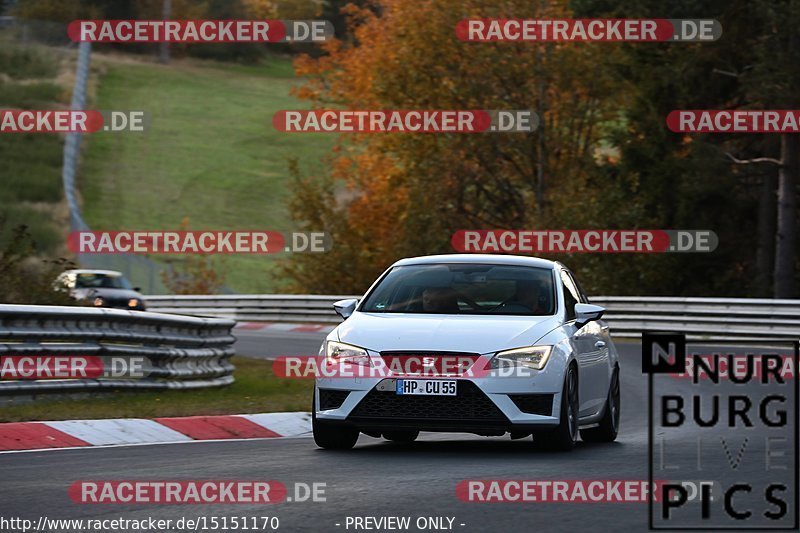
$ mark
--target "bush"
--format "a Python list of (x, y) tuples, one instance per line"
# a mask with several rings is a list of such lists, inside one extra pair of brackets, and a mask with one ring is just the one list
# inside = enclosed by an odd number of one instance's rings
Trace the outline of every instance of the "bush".
[[(38, 256), (38, 248), (26, 225), (19, 225), (11, 229), (11, 236), (0, 250), (0, 302), (15, 304), (74, 305), (77, 303), (65, 292), (57, 291), (54, 284), (56, 278), (61, 272), (76, 267), (68, 260), (63, 258), (55, 259), (44, 259)], [(5, 225), (5, 221), (0, 221), (0, 232)]]
[(5, 204), (0, 201), (0, 220), (5, 220), (5, 225), (0, 227), (0, 250), (6, 247), (14, 237), (14, 228), (24, 225), (36, 246), (38, 253), (50, 256), (64, 244), (64, 236), (57, 223), (49, 218), (42, 210), (21, 203), (9, 203)]
[[(188, 254), (178, 260), (178, 268), (171, 264), (169, 270), (161, 270), (160, 275), (161, 279), (168, 290), (175, 294), (196, 294), (203, 295), (218, 294), (225, 282), (225, 274), (222, 266), (215, 267), (213, 259), (207, 255), (196, 255)], [(180, 231), (189, 231), (189, 220), (186, 216), (181, 222)]]

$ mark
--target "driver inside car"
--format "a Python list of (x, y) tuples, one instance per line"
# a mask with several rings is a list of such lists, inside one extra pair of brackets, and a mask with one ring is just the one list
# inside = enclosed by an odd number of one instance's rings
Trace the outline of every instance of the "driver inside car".
[(517, 280), (515, 295), (500, 306), (499, 310), (508, 312), (521, 311), (544, 315), (551, 312), (542, 303), (542, 291), (539, 282), (528, 280)]
[(424, 312), (433, 313), (456, 313), (459, 311), (457, 299), (455, 292), (451, 289), (447, 287), (432, 287), (424, 290), (422, 294), (422, 307)]

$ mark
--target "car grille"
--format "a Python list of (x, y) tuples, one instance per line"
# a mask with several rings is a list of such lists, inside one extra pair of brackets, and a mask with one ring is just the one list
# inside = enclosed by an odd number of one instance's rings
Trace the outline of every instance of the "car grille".
[(321, 410), (338, 409), (344, 403), (350, 392), (345, 390), (323, 389), (319, 389), (319, 401)]
[(553, 394), (516, 394), (508, 396), (513, 402), (523, 413), (551, 416), (552, 412)]
[(443, 420), (453, 421), (460, 420), (473, 420), (506, 422), (506, 418), (493, 402), (472, 382), (460, 380), (457, 383), (457, 394), (453, 396), (398, 395), (392, 391), (379, 391), (374, 389), (367, 394), (351, 413), (352, 418), (406, 419)]
[[(379, 353), (394, 375), (424, 375), (442, 377), (455, 377), (461, 375), (468, 369), (473, 367), (480, 358), (480, 354), (474, 353), (431, 351), (386, 351)], [(425, 360), (430, 361), (431, 366), (426, 367), (421, 364)], [(457, 371), (459, 366), (462, 371)]]

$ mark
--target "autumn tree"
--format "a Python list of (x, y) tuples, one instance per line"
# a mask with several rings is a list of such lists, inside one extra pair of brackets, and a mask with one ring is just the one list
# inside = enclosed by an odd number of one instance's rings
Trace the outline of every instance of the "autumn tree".
[(796, 26), (800, 16), (800, 2), (792, 0), (685, 0), (667, 5), (656, 0), (574, 0), (578, 17), (635, 17), (695, 18), (699, 13), (719, 19), (724, 31), (719, 41), (698, 43), (627, 44), (607, 64), (616, 75), (629, 78), (636, 94), (612, 134), (622, 153), (615, 174), (637, 181), (636, 196), (620, 205), (639, 206), (658, 226), (704, 228), (714, 229), (720, 238), (720, 248), (714, 254), (663, 258), (670, 266), (664, 280), (689, 294), (791, 297), (797, 294), (796, 206), (800, 148), (797, 134), (679, 134), (666, 131), (663, 116), (675, 109), (798, 109), (797, 86), (800, 81), (800, 52), (797, 48)]
[(542, 124), (536, 133), (490, 134), (366, 134), (342, 136), (330, 160), (330, 178), (298, 178), (292, 210), (300, 224), (330, 232), (335, 243), (332, 251), (324, 256), (296, 255), (284, 267), (298, 290), (333, 292), (357, 292), (390, 262), (402, 256), (450, 251), (450, 237), (456, 229), (545, 227), (563, 220), (563, 213), (573, 212), (572, 227), (589, 222), (600, 207), (587, 202), (584, 210), (574, 210), (575, 198), (602, 185), (593, 182), (592, 173), (603, 123), (614, 120), (622, 90), (608, 76), (602, 60), (607, 51), (595, 46), (524, 43), (464, 43), (454, 36), (458, 20), (471, 17), (569, 17), (564, 2), (510, 1), (499, 5), (487, 0), (387, 0), (363, 8), (347, 7), (352, 41), (334, 41), (325, 45), (326, 55), (316, 59), (304, 57), (295, 62), (298, 73), (310, 78), (296, 94), (317, 106), (368, 109), (530, 109), (540, 114)]
[[(311, 78), (297, 93), (317, 106), (363, 109), (533, 109), (542, 116), (542, 127), (533, 134), (489, 135), (431, 135), (405, 134), (343, 135), (331, 157), (329, 178), (297, 178), (293, 212), (304, 228), (332, 232), (335, 249), (325, 257), (295, 256), (284, 266), (297, 291), (358, 292), (386, 265), (403, 256), (452, 251), (448, 240), (453, 230), (464, 228), (566, 229), (589, 228), (710, 229), (719, 235), (720, 247), (711, 254), (587, 255), (555, 256), (574, 268), (592, 293), (648, 295), (794, 296), (797, 279), (797, 182), (800, 165), (797, 135), (734, 134), (677, 134), (666, 129), (665, 116), (674, 109), (796, 109), (800, 66), (796, 25), (800, 11), (798, 0), (683, 0), (666, 5), (658, 0), (581, 0), (545, 2), (424, 1), (388, 0), (346, 9), (352, 38), (327, 44), (325, 57), (298, 59), (297, 71)], [(724, 35), (716, 42), (683, 43), (461, 43), (452, 30), (458, 19), (473, 17), (524, 18), (696, 18), (700, 15), (720, 19)]]

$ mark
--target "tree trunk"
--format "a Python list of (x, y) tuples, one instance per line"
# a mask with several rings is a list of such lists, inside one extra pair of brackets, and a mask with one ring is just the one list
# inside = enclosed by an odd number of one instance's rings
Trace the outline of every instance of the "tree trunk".
[[(159, 62), (163, 64), (168, 64), (170, 61), (170, 50), (168, 42), (160, 42), (159, 45)], [(172, 4), (171, 0), (163, 0), (162, 11), (162, 20), (169, 20), (171, 17), (171, 10)]]
[(756, 277), (753, 289), (758, 297), (768, 297), (772, 295), (773, 276), (775, 265), (775, 251), (777, 224), (776, 212), (777, 208), (777, 202), (776, 191), (778, 179), (777, 167), (770, 166), (763, 166), (765, 171), (759, 193), (756, 263)]
[(783, 163), (779, 172), (778, 195), (778, 209), (776, 243), (776, 252), (774, 282), (774, 298), (791, 298), (795, 295), (796, 225), (796, 208), (797, 200), (796, 188), (798, 172), (800, 172), (800, 134), (783, 134), (781, 140), (781, 159)]

